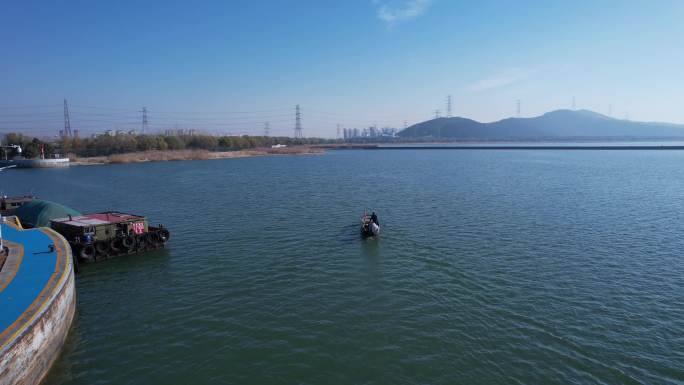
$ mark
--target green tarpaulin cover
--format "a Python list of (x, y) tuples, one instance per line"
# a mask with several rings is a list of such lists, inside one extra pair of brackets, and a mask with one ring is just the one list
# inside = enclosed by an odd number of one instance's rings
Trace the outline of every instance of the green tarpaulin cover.
[(81, 213), (60, 204), (44, 200), (35, 200), (26, 203), (16, 209), (15, 214), (19, 219), (23, 227), (49, 227), (50, 223), (50, 220), (60, 218), (68, 217), (69, 215), (76, 216), (82, 215)]

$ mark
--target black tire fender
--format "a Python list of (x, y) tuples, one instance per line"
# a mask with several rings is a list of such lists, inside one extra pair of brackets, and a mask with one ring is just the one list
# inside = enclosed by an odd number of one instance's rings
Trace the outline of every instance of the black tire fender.
[(120, 240), (117, 238), (113, 239), (112, 239), (109, 244), (109, 251), (110, 249), (113, 253), (117, 253), (121, 251), (119, 247), (118, 246)]
[(96, 251), (93, 245), (89, 244), (88, 245), (84, 245), (80, 250), (79, 252), (79, 256), (83, 259), (87, 261), (91, 261), (95, 260), (95, 257)]
[(156, 247), (162, 241), (161, 236), (158, 232), (150, 232), (152, 233), (148, 233), (148, 238), (150, 242), (150, 244)]
[(148, 239), (147, 234), (141, 234), (136, 236), (137, 242), (136, 241), (137, 249), (138, 250), (146, 250), (148, 247)]
[(109, 250), (109, 243), (105, 241), (100, 240), (95, 242), (94, 245), (95, 250), (97, 255), (107, 255), (107, 254)]
[(136, 243), (136, 241), (135, 237), (131, 235), (126, 235), (128, 236), (123, 237), (121, 241), (121, 243), (124, 249), (129, 250), (133, 249)]

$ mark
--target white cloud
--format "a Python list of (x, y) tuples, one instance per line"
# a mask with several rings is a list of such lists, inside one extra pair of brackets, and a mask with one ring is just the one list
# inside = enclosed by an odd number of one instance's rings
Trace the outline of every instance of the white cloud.
[(507, 86), (518, 82), (532, 75), (535, 71), (516, 69), (512, 69), (488, 78), (482, 79), (468, 86), (467, 89), (474, 92), (480, 92)]
[(423, 14), (431, 2), (431, 0), (373, 0), (373, 4), (377, 5), (377, 17), (389, 26), (393, 26), (401, 22), (413, 19)]

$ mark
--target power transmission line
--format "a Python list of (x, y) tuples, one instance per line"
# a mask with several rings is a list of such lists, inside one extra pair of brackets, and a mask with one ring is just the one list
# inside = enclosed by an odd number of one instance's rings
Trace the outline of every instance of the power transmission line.
[(66, 98), (64, 100), (64, 125), (63, 136), (66, 137), (70, 137), (72, 136), (71, 131), (70, 119), (68, 105)]
[(449, 95), (447, 97), (447, 118), (451, 118), (452, 116), (452, 97), (453, 96)]
[[(302, 128), (302, 109), (300, 104), (299, 113), (299, 121), (297, 125), (297, 115), (292, 119), (292, 111), (288, 114), (280, 113), (281, 109), (268, 109), (249, 111), (223, 111), (213, 112), (191, 111), (172, 111), (160, 112), (155, 109), (154, 121), (150, 121), (150, 109), (146, 107), (138, 109), (132, 108), (91, 105), (71, 104), (67, 101), (69, 124), (67, 131), (74, 137), (76, 133), (72, 126), (78, 126), (81, 133), (99, 133), (106, 130), (125, 131), (136, 130), (148, 134), (174, 128), (190, 128), (212, 132), (243, 132), (250, 135), (261, 135), (264, 121), (284, 127), (291, 126)], [(0, 127), (6, 127), (6, 131), (46, 133), (51, 130), (64, 132), (64, 103), (50, 105), (19, 106), (15, 109), (0, 109)], [(340, 136), (345, 125), (401, 127), (403, 122), (398, 117), (399, 113), (385, 115), (377, 114), (362, 115), (320, 111), (312, 112), (307, 109), (309, 126), (319, 128), (340, 124)], [(271, 134), (277, 130), (271, 129)]]
[(145, 134), (148, 129), (148, 124), (147, 107), (143, 107), (142, 110), (142, 129), (141, 133), (144, 134)]
[(0, 110), (8, 110), (27, 109), (32, 109), (49, 108), (53, 108), (62, 107), (62, 104), (53, 104), (49, 105), (33, 105), (11, 106), (0, 106)]
[[(280, 112), (291, 111), (291, 108), (277, 108), (265, 110), (239, 111), (210, 111), (206, 110), (186, 111), (181, 111), (175, 110), (171, 111), (159, 110), (155, 110), (155, 114), (196, 114), (209, 115), (214, 114), (218, 115), (229, 114), (257, 114), (275, 112)], [(112, 107), (88, 105), (73, 104), (70, 106), (81, 108), (99, 110), (122, 111), (128, 111), (132, 112), (137, 110), (137, 108), (129, 107)]]
[(295, 110), (295, 130), (294, 137), (297, 138), (302, 138), (303, 136), (302, 132), (301, 119), (301, 113), (300, 106), (301, 105), (297, 104)]

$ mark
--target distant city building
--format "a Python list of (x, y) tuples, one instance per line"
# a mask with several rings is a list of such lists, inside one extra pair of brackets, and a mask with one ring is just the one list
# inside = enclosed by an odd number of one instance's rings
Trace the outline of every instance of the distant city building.
[(198, 133), (196, 129), (181, 129), (176, 128), (172, 129), (168, 129), (164, 130), (164, 135), (169, 136), (193, 136), (198, 134)]
[(371, 126), (360, 130), (357, 128), (343, 128), (342, 132), (344, 140), (349, 140), (359, 138), (388, 138), (395, 137), (398, 130), (394, 128), (386, 127), (379, 129), (375, 126)]
[(397, 129), (395, 128), (385, 127), (381, 129), (381, 136), (386, 137), (395, 137), (397, 133)]

